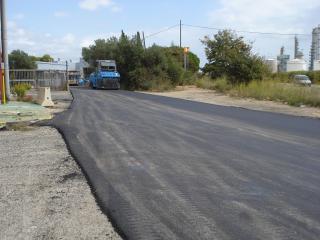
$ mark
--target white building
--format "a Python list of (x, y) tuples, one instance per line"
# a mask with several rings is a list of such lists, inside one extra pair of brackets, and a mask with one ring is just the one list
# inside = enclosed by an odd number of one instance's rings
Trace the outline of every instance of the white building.
[(265, 60), (266, 64), (272, 73), (277, 73), (278, 71), (278, 63), (277, 59), (269, 59)]
[(59, 61), (51, 62), (45, 62), (37, 61), (36, 60), (37, 70), (44, 71), (66, 71), (67, 67), (66, 66), (66, 62)]
[(302, 59), (295, 59), (288, 61), (287, 66), (287, 72), (298, 71), (307, 71), (308, 69), (308, 65), (306, 61)]
[(314, 28), (312, 34), (312, 42), (310, 54), (310, 70), (315, 70), (315, 68), (313, 64), (315, 61), (320, 60), (320, 25), (317, 26), (319, 27)]
[(313, 66), (314, 71), (320, 71), (320, 60), (315, 60)]

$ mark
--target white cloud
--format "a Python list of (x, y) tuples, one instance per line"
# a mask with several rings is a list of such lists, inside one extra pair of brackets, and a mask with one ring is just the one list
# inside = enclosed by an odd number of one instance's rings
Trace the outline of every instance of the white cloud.
[(16, 49), (20, 49), (26, 52), (31, 55), (40, 56), (47, 53), (56, 58), (78, 60), (80, 56), (81, 52), (81, 47), (76, 42), (76, 37), (73, 33), (68, 33), (63, 36), (56, 37), (49, 33), (36, 33), (20, 27), (17, 23), (13, 21), (8, 21), (8, 39), (9, 51)]
[(9, 28), (8, 35), (9, 39), (12, 39), (11, 43), (10, 41), (11, 44), (20, 46), (21, 45), (30, 46), (34, 46), (35, 45), (35, 41), (33, 41), (31, 35), (24, 29), (20, 27), (18, 27), (17, 23), (13, 21), (8, 21), (8, 30)]
[(58, 18), (65, 17), (69, 15), (67, 12), (63, 11), (55, 11), (54, 14), (54, 16)]
[[(320, 20), (318, 13), (320, 10), (320, 0), (270, 0), (266, 1), (262, 0), (219, 0), (219, 5), (209, 13), (209, 21), (210, 25), (220, 28), (226, 28), (236, 30), (240, 30), (264, 32), (289, 33), (302, 33), (311, 34), (312, 28), (316, 26)], [(269, 57), (275, 57), (278, 53), (281, 46), (285, 46), (287, 53), (293, 55), (293, 36), (265, 35), (239, 33), (244, 35), (248, 41), (253, 41), (254, 50), (261, 55)], [(304, 37), (300, 37), (300, 45), (303, 50), (307, 60), (311, 43), (311, 35)]]
[(211, 23), (218, 27), (235, 28), (239, 30), (262, 31), (266, 32), (273, 31), (284, 33), (293, 32), (306, 32), (304, 28), (305, 18), (309, 15), (312, 10), (320, 7), (320, 0), (270, 0), (266, 1), (258, 0), (220, 0), (220, 6), (209, 14)]
[(123, 11), (121, 10), (123, 9), (119, 7), (119, 6), (113, 6), (111, 9), (111, 11), (115, 13)]
[(113, 1), (111, 0), (82, 0), (79, 4), (80, 8), (87, 10), (93, 11), (101, 7), (111, 7), (115, 5)]
[(72, 33), (69, 33), (65, 35), (62, 39), (62, 43), (68, 44), (72, 44), (74, 43), (76, 38), (75, 37)]
[(19, 14), (16, 14), (12, 17), (16, 20), (21, 20), (25, 18), (25, 15), (21, 13), (17, 13)]

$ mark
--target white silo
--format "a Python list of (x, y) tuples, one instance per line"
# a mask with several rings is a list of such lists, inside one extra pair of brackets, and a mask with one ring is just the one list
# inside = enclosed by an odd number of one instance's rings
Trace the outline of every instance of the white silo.
[(268, 59), (264, 62), (266, 62), (266, 64), (272, 73), (277, 73), (278, 71), (278, 63), (277, 59)]
[(313, 70), (316, 71), (320, 71), (320, 60), (315, 60), (313, 66)]
[(305, 60), (301, 59), (295, 59), (288, 61), (287, 66), (287, 72), (298, 71), (307, 71), (308, 69), (307, 62)]

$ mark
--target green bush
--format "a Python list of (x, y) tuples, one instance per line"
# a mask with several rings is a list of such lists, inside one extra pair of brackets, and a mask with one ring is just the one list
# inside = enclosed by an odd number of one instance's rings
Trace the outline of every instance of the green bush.
[(278, 73), (272, 74), (272, 79), (277, 80), (281, 82), (286, 82), (288, 83), (293, 81), (294, 74), (295, 75), (306, 75), (309, 77), (313, 84), (320, 84), (320, 71), (296, 71), (294, 72), (290, 72)]
[(306, 105), (316, 107), (320, 107), (320, 90), (317, 88), (313, 88), (296, 85), (284, 83), (280, 83), (275, 81), (269, 80), (264, 81), (253, 81), (248, 84), (241, 84), (234, 87), (229, 93), (233, 96), (253, 98), (260, 100), (267, 100), (283, 102), (293, 106), (297, 106)]
[(199, 69), (200, 59), (194, 54), (189, 52), (189, 69), (190, 73), (186, 74), (183, 69), (183, 49), (175, 46), (165, 47), (154, 45), (144, 50), (139, 33), (129, 38), (123, 31), (119, 38), (114, 37), (107, 39), (100, 39), (96, 40), (94, 45), (92, 45), (88, 48), (83, 48), (82, 53), (84, 59), (91, 64), (91, 67), (95, 67), (96, 60), (103, 59), (112, 59), (116, 60), (119, 71), (121, 75), (121, 87), (130, 90), (155, 90), (158, 86), (160, 90), (169, 88), (195, 81), (195, 74)]
[(232, 89), (232, 85), (229, 83), (225, 77), (223, 77), (215, 79), (211, 79), (211, 78), (207, 76), (204, 76), (198, 80), (197, 81), (196, 83), (197, 87), (203, 88), (206, 89), (215, 90), (219, 92), (225, 93)]
[(21, 84), (15, 84), (13, 87), (13, 91), (17, 96), (18, 101), (22, 101), (26, 95), (26, 92), (31, 89), (31, 85), (29, 84), (23, 83), (19, 83)]
[(262, 79), (270, 74), (270, 72), (263, 59), (252, 52), (252, 45), (245, 42), (243, 37), (238, 37), (234, 32), (227, 30), (223, 30), (214, 35), (214, 39), (210, 39), (207, 35), (202, 42), (205, 46), (205, 51), (208, 61), (208, 62), (203, 69), (204, 73), (208, 73), (213, 78), (219, 78), (225, 76), (231, 84), (247, 83), (255, 79)]

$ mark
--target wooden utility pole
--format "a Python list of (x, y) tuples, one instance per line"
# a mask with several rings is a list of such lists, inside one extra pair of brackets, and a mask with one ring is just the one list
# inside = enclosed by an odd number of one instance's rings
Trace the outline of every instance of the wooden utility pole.
[(180, 19), (180, 48), (182, 48), (182, 22)]

